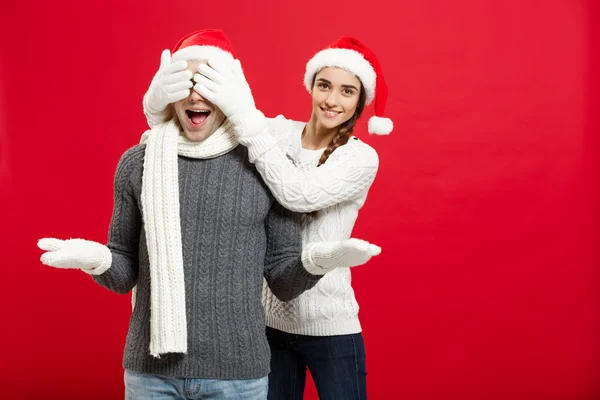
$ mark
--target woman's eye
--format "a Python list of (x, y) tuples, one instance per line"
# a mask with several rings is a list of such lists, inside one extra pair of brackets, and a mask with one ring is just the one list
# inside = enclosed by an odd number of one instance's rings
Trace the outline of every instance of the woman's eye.
[(318, 87), (321, 89), (327, 89), (328, 87), (328, 85), (324, 83), (320, 83)]

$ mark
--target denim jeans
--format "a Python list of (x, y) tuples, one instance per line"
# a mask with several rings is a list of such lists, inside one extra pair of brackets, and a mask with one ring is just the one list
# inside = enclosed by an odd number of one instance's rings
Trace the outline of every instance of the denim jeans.
[(307, 368), (313, 378), (320, 400), (340, 399), (347, 400), (366, 400), (366, 370), (364, 342), (361, 334), (355, 334), (331, 336), (309, 336), (290, 334), (267, 327), (266, 331), (271, 350), (271, 372), (269, 376), (269, 385), (268, 400), (303, 400)]
[(155, 400), (164, 399), (199, 400), (208, 399), (223, 400), (227, 399), (252, 400), (263, 400), (267, 398), (268, 384), (268, 377), (248, 380), (223, 380), (180, 378), (138, 373), (126, 370), (124, 376), (126, 400)]

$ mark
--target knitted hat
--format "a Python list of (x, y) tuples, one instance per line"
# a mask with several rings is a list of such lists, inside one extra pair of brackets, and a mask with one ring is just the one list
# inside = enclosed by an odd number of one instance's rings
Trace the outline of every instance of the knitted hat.
[(366, 106), (374, 100), (375, 115), (369, 119), (368, 126), (369, 133), (384, 135), (390, 133), (393, 129), (393, 122), (388, 118), (383, 117), (388, 93), (388, 89), (378, 61), (374, 53), (357, 39), (353, 37), (346, 36), (338, 39), (312, 57), (307, 64), (304, 80), (305, 87), (310, 93), (314, 77), (319, 71), (326, 67), (337, 67), (342, 68), (356, 75), (361, 82), (366, 93)]
[(172, 57), (171, 62), (182, 60), (202, 60), (217, 59), (229, 62), (234, 62), (233, 49), (231, 43), (223, 31), (212, 29), (207, 29), (191, 33), (182, 38), (175, 46), (172, 51)]

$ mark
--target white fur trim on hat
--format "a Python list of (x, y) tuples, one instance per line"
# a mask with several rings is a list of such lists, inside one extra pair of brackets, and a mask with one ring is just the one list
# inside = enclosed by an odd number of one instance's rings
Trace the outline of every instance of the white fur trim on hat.
[(374, 116), (369, 119), (368, 124), (368, 132), (372, 134), (385, 135), (390, 134), (393, 129), (393, 121), (388, 118)]
[(329, 48), (319, 52), (307, 63), (304, 81), (306, 89), (310, 92), (312, 88), (313, 78), (319, 71), (326, 67), (337, 67), (342, 68), (356, 75), (365, 89), (366, 95), (366, 104), (369, 105), (375, 96), (376, 84), (376, 74), (374, 69), (371, 65), (359, 52), (350, 49), (334, 48)]
[(202, 46), (194, 45), (179, 49), (172, 55), (171, 62), (175, 62), (181, 60), (189, 61), (192, 60), (199, 60), (203, 61), (207, 60), (216, 59), (231, 62), (235, 61), (232, 54), (216, 46)]

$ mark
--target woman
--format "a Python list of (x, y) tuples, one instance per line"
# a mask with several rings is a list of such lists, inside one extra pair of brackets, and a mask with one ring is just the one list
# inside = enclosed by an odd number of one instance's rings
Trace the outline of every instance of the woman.
[[(312, 113), (308, 123), (292, 121), (280, 116), (265, 123), (261, 113), (256, 110), (240, 66), (227, 68), (217, 62), (199, 66), (194, 90), (221, 109), (235, 126), (240, 143), (248, 147), (249, 157), (278, 201), (289, 210), (304, 212), (303, 243), (349, 239), (359, 210), (364, 203), (378, 168), (378, 156), (374, 149), (353, 136), (353, 129), (365, 106), (375, 100), (375, 116), (369, 122), (369, 133), (389, 134), (393, 127), (391, 120), (380, 117), (385, 107), (387, 88), (376, 57), (368, 48), (354, 38), (342, 37), (314, 56), (306, 65), (305, 85), (312, 98)], [(366, 371), (364, 346), (358, 314), (358, 307), (351, 285), (351, 274), (349, 268), (338, 268), (322, 278), (316, 286), (291, 302), (280, 302), (265, 285), (263, 293), (268, 338), (272, 354), (269, 381), (269, 399), (302, 399), (307, 368), (311, 371), (320, 399), (366, 399)], [(150, 124), (163, 120), (163, 114), (152, 111), (161, 107), (151, 103), (147, 93), (144, 103)]]

